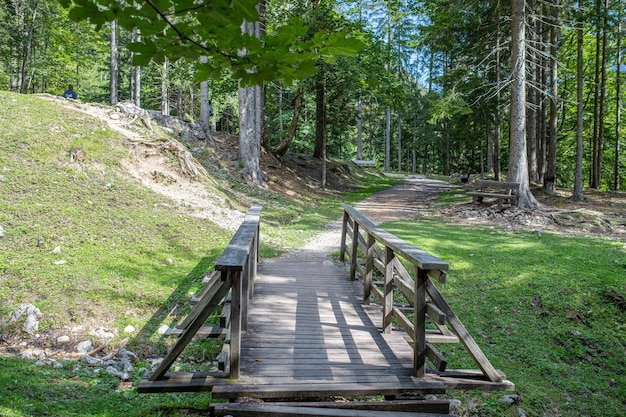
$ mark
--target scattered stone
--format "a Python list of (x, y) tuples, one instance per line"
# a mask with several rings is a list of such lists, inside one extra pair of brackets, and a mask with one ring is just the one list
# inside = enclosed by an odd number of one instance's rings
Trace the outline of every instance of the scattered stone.
[(25, 321), (23, 327), (22, 326), (23, 331), (31, 335), (36, 333), (38, 329), (39, 325), (39, 320), (43, 318), (43, 314), (38, 308), (31, 304), (27, 303), (20, 305), (18, 309), (11, 314), (9, 321), (10, 322), (18, 321), (25, 317)]
[(56, 265), (62, 265), (66, 263), (66, 260), (60, 260), (53, 263)]
[(56, 247), (51, 251), (54, 253), (61, 253), (61, 248), (62, 247), (58, 246)]
[(124, 332), (127, 333), (134, 333), (136, 329), (135, 328), (134, 326), (130, 325), (129, 325), (125, 327)]
[(4, 228), (0, 225), (0, 237), (3, 237), (5, 232)]
[(106, 340), (114, 338), (116, 336), (115, 332), (104, 328), (100, 327), (89, 332), (89, 334), (96, 337), (100, 339)]
[(58, 337), (56, 341), (60, 344), (64, 343), (68, 343), (70, 341), (70, 337), (66, 335), (64, 335), (59, 337)]
[(112, 366), (109, 366), (104, 370), (108, 373), (118, 378), (122, 381), (128, 381), (131, 379), (130, 378), (129, 374), (125, 372), (121, 372)]
[(90, 340), (86, 340), (86, 341), (81, 342), (76, 345), (76, 351), (81, 354), (85, 354), (89, 352), (93, 349), (93, 345), (91, 341)]
[(100, 359), (89, 355), (84, 355), (80, 357), (80, 361), (88, 365), (93, 366), (102, 366), (104, 362)]
[(20, 356), (23, 359), (29, 360), (33, 360), (35, 359), (42, 360), (46, 358), (44, 350), (37, 348), (30, 348), (23, 351)]
[(119, 120), (121, 116), (120, 115), (119, 113), (111, 113), (110, 116), (111, 119), (115, 120)]
[(159, 327), (158, 331), (157, 331), (159, 335), (166, 335), (171, 333), (171, 329), (166, 325), (163, 325)]
[(510, 406), (515, 404), (519, 404), (521, 402), (521, 398), (519, 395), (513, 394), (503, 396), (500, 400), (500, 401)]
[(450, 408), (450, 413), (460, 415), (462, 411), (461, 407), (463, 403), (459, 400), (455, 399), (451, 399), (449, 402)]
[(468, 410), (473, 411), (477, 410), (484, 404), (478, 400), (474, 398), (470, 398), (468, 401), (468, 406), (467, 404)]
[(525, 410), (520, 408), (519, 410), (518, 408), (518, 416), (521, 417), (527, 417), (527, 414)]
[(133, 352), (125, 349), (120, 352), (119, 359), (119, 365), (123, 372), (129, 373), (133, 371), (132, 363), (138, 358)]

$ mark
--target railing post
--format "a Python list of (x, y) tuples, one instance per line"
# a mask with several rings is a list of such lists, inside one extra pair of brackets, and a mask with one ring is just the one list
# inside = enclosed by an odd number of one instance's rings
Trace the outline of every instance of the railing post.
[(365, 271), (365, 275), (363, 285), (363, 305), (370, 305), (371, 290), (373, 275), (373, 270), (374, 246), (376, 242), (375, 238), (372, 234), (368, 233), (367, 242), (366, 254)]
[(394, 270), (393, 261), (395, 256), (393, 250), (387, 246), (385, 249), (385, 265), (384, 288), (383, 313), (382, 328), (383, 333), (387, 334), (391, 333), (392, 327), (393, 305), (393, 284)]
[(340, 261), (345, 262), (346, 240), (347, 231), (347, 227), (349, 216), (348, 212), (344, 209), (342, 225), (341, 239), (340, 254)]
[(425, 377), (426, 342), (425, 334), (426, 332), (425, 318), (426, 320), (426, 280), (429, 279), (426, 270), (416, 267), (415, 273), (414, 328), (414, 332), (413, 339), (415, 344), (414, 349), (414, 375), (417, 377)]
[(350, 280), (353, 281), (356, 279), (356, 272), (358, 252), (359, 238), (359, 224), (355, 221), (353, 221), (352, 245), (351, 255), (350, 272)]
[(233, 271), (231, 274), (231, 323), (230, 346), (230, 378), (235, 379), (239, 379), (240, 375), (240, 362), (241, 340), (242, 314), (241, 308), (242, 288), (242, 273), (239, 271)]

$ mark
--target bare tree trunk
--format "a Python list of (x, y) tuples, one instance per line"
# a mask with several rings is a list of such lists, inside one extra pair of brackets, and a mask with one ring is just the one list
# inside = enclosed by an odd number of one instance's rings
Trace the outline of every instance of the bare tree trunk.
[(363, 99), (359, 98), (357, 104), (357, 154), (356, 159), (359, 160), (363, 159), (362, 144), (363, 144), (362, 135), (362, 129), (363, 109), (362, 100)]
[(400, 112), (398, 112), (397, 138), (397, 142), (398, 168), (398, 172), (402, 172), (402, 121)]
[(496, 106), (495, 110), (496, 114), (495, 119), (494, 148), (493, 152), (494, 156), (493, 166), (494, 178), (499, 181), (501, 178), (501, 150), (500, 146), (502, 138), (501, 131), (501, 112), (500, 108), (501, 94), (500, 90), (501, 88), (501, 75), (500, 62), (501, 58), (500, 49), (500, 29), (498, 25), (498, 27), (496, 61), (496, 86), (497, 90), (496, 101)]
[(582, 178), (583, 174), (582, 170), (583, 158), (583, 112), (584, 108), (583, 97), (583, 34), (583, 18), (584, 0), (579, 0), (578, 5), (577, 34), (577, 121), (576, 144), (576, 157), (575, 176), (574, 189), (572, 197), (573, 201), (582, 201), (584, 198), (582, 190)]
[[(134, 80), (133, 87), (133, 101), (136, 106), (141, 108), (141, 67), (136, 65), (133, 69)], [(133, 33), (133, 37), (135, 42), (140, 42), (141, 36), (137, 28)]]
[(512, 72), (511, 81), (510, 138), (508, 181), (520, 183), (520, 189), (517, 206), (531, 208), (539, 204), (530, 192), (528, 173), (526, 142), (526, 109), (525, 105), (526, 89), (525, 38), (525, 0), (512, 0), (511, 39), (511, 62)]
[[(262, 134), (263, 102), (262, 88), (260, 86), (246, 87), (239, 87), (238, 91), (239, 97), (239, 131), (240, 159), (243, 165), (241, 176), (249, 176), (255, 185), (265, 186), (265, 176), (261, 169), (260, 158)], [(258, 5), (260, 17), (260, 21), (254, 22), (244, 22), (242, 26), (242, 32), (254, 35), (260, 39), (262, 34), (261, 23), (264, 19), (264, 1), (262, 0)], [(241, 51), (244, 56), (246, 51)]]
[(295, 136), (298, 126), (299, 115), (302, 107), (302, 103), (304, 94), (304, 88), (302, 83), (299, 84), (295, 98), (294, 109), (294, 113), (292, 119), (291, 124), (286, 136), (281, 140), (281, 142), (274, 151), (275, 154), (279, 156), (284, 156), (287, 151)]
[[(208, 81), (201, 81), (200, 88), (200, 125), (209, 138), (211, 138), (211, 126), (210, 119), (213, 114), (213, 110), (211, 101), (209, 95)], [(201, 56), (200, 59), (201, 64), (207, 64), (208, 60), (207, 56)]]
[(161, 85), (161, 113), (166, 116), (170, 116), (169, 95), (168, 80), (169, 66), (167, 57), (162, 64)]
[(550, 55), (549, 59), (550, 65), (550, 84), (549, 109), (550, 107), (549, 131), (547, 149), (547, 161), (546, 173), (544, 177), (544, 184), (543, 189), (545, 193), (551, 195), (555, 193), (556, 180), (557, 146), (558, 124), (558, 63), (557, 59), (559, 12), (559, 0), (554, 0), (554, 6), (552, 7), (550, 37)]
[(608, 14), (609, 0), (604, 0), (603, 17), (603, 27), (601, 51), (600, 90), (598, 124), (598, 136), (596, 162), (596, 178), (594, 179), (594, 183), (598, 189), (602, 186), (602, 174), (603, 158), (605, 131), (605, 118), (606, 96), (607, 65), (608, 57), (608, 50), (607, 46), (608, 38)]
[(538, 41), (537, 30), (538, 26), (535, 7), (536, 7), (536, 0), (530, 0), (529, 3), (530, 16), (529, 21), (529, 39), (528, 58), (527, 73), (530, 80), (530, 87), (527, 91), (528, 102), (527, 111), (527, 152), (529, 179), (530, 182), (537, 182), (538, 178), (537, 151), (537, 134), (538, 130), (537, 126), (538, 110), (537, 112), (538, 96), (537, 92), (538, 84), (538, 56), (536, 52), (538, 45)]
[(388, 172), (390, 169), (390, 146), (391, 124), (391, 110), (390, 106), (386, 106), (386, 117), (385, 140), (385, 172)]
[(316, 120), (315, 141), (314, 158), (323, 159), (323, 155), (326, 142), (326, 137), (327, 133), (326, 128), (326, 92), (325, 71), (322, 62), (316, 79), (315, 89), (316, 87)]
[(117, 104), (118, 100), (118, 56), (117, 23), (117, 19), (111, 21), (110, 26), (110, 97), (110, 104), (113, 106)]
[(616, 105), (615, 116), (615, 148), (613, 189), (616, 191), (620, 190), (620, 164), (621, 116), (621, 65), (621, 45), (622, 33), (621, 29), (622, 19), (622, 0), (619, 0), (617, 9), (618, 11), (616, 57), (616, 90), (615, 101)]

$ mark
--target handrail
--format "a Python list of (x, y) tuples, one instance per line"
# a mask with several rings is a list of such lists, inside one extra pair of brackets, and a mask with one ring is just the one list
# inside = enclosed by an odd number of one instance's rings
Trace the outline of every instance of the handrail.
[[(415, 376), (424, 377), (426, 373), (426, 357), (438, 371), (444, 372), (447, 364), (443, 355), (434, 348), (433, 343), (444, 343), (461, 342), (488, 379), (493, 382), (502, 382), (502, 376), (496, 371), (430, 279), (444, 283), (449, 266), (446, 262), (412, 245), (377, 226), (351, 206), (342, 203), (344, 211), (342, 227), (340, 258), (343, 262), (349, 256), (350, 268), (350, 279), (355, 281), (357, 274), (363, 279), (363, 304), (369, 304), (373, 297), (381, 303), (382, 315), (382, 332), (391, 333), (393, 318), (407, 332), (414, 345), (413, 371)], [(394, 291), (404, 297), (408, 303), (408, 307), (396, 306), (394, 299)], [(384, 278), (379, 289), (374, 280), (375, 270)], [(438, 331), (426, 330), (427, 317), (437, 327)], [(403, 313), (409, 309), (413, 314), (412, 321)], [(412, 271), (407, 270), (404, 264), (408, 264)]]
[(225, 335), (225, 340), (221, 355), (230, 366), (228, 377), (238, 380), (240, 372), (241, 332), (247, 330), (248, 302), (253, 294), (253, 284), (257, 269), (260, 228), (260, 213), (262, 209), (262, 205), (253, 205), (245, 216), (244, 220), (215, 264), (215, 272), (210, 275), (206, 285), (199, 293), (198, 301), (187, 317), (176, 330), (179, 339), (163, 360), (150, 376), (149, 381), (156, 381), (162, 379), (173, 363), (189, 343), (203, 327), (205, 321), (222, 302), (230, 291), (230, 319), (224, 318), (223, 322), (224, 328), (216, 330), (214, 326), (206, 330), (213, 335)]

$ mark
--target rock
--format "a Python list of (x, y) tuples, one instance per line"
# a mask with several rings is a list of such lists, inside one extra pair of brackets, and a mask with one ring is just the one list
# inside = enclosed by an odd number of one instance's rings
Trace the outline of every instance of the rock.
[(23, 351), (20, 356), (23, 359), (29, 360), (33, 360), (35, 359), (42, 360), (46, 358), (44, 350), (37, 348), (30, 348)]
[(62, 247), (59, 246), (55, 247), (52, 251), (52, 253), (61, 253), (61, 248)]
[(61, 344), (64, 343), (68, 343), (70, 341), (70, 337), (66, 335), (62, 335), (64, 336), (61, 336), (56, 339), (57, 343)]
[(82, 342), (81, 342), (76, 345), (76, 351), (81, 354), (85, 354), (89, 352), (93, 349), (93, 345), (91, 341), (87, 340)]
[(166, 325), (161, 325), (157, 331), (159, 335), (165, 335), (170, 333), (171, 331), (171, 329)]
[(108, 373), (113, 375), (123, 381), (127, 381), (131, 379), (130, 378), (129, 374), (125, 372), (121, 372), (112, 366), (109, 366), (104, 370)]
[(0, 237), (3, 237), (5, 232), (4, 228), (0, 225)]
[(461, 409), (461, 405), (462, 405), (461, 401), (456, 399), (452, 399), (449, 401), (450, 407), (450, 413), (452, 414), (456, 414), (460, 415), (462, 411)]
[(134, 333), (136, 329), (135, 328), (134, 326), (130, 325), (129, 325), (125, 327), (124, 332), (127, 333)]
[(513, 394), (503, 396), (500, 400), (500, 401), (510, 406), (515, 404), (519, 404), (521, 402), (521, 398), (519, 395)]
[(90, 331), (90, 333), (89, 334), (96, 337), (104, 340), (111, 339), (115, 337), (115, 332), (101, 327)]
[(8, 322), (12, 322), (20, 320), (25, 316), (25, 321), (23, 327), (23, 331), (31, 335), (37, 332), (39, 325), (39, 320), (43, 318), (43, 314), (38, 308), (31, 304), (27, 303), (20, 305), (18, 309), (12, 313)]
[(525, 410), (520, 408), (519, 410), (518, 408), (518, 416), (521, 417), (527, 417), (527, 414)]
[(93, 366), (102, 366), (104, 362), (100, 359), (92, 356), (86, 355), (84, 355), (80, 357), (80, 361), (88, 365)]
[(54, 264), (57, 265), (62, 265), (66, 263), (66, 260), (58, 260), (60, 261), (55, 261)]

